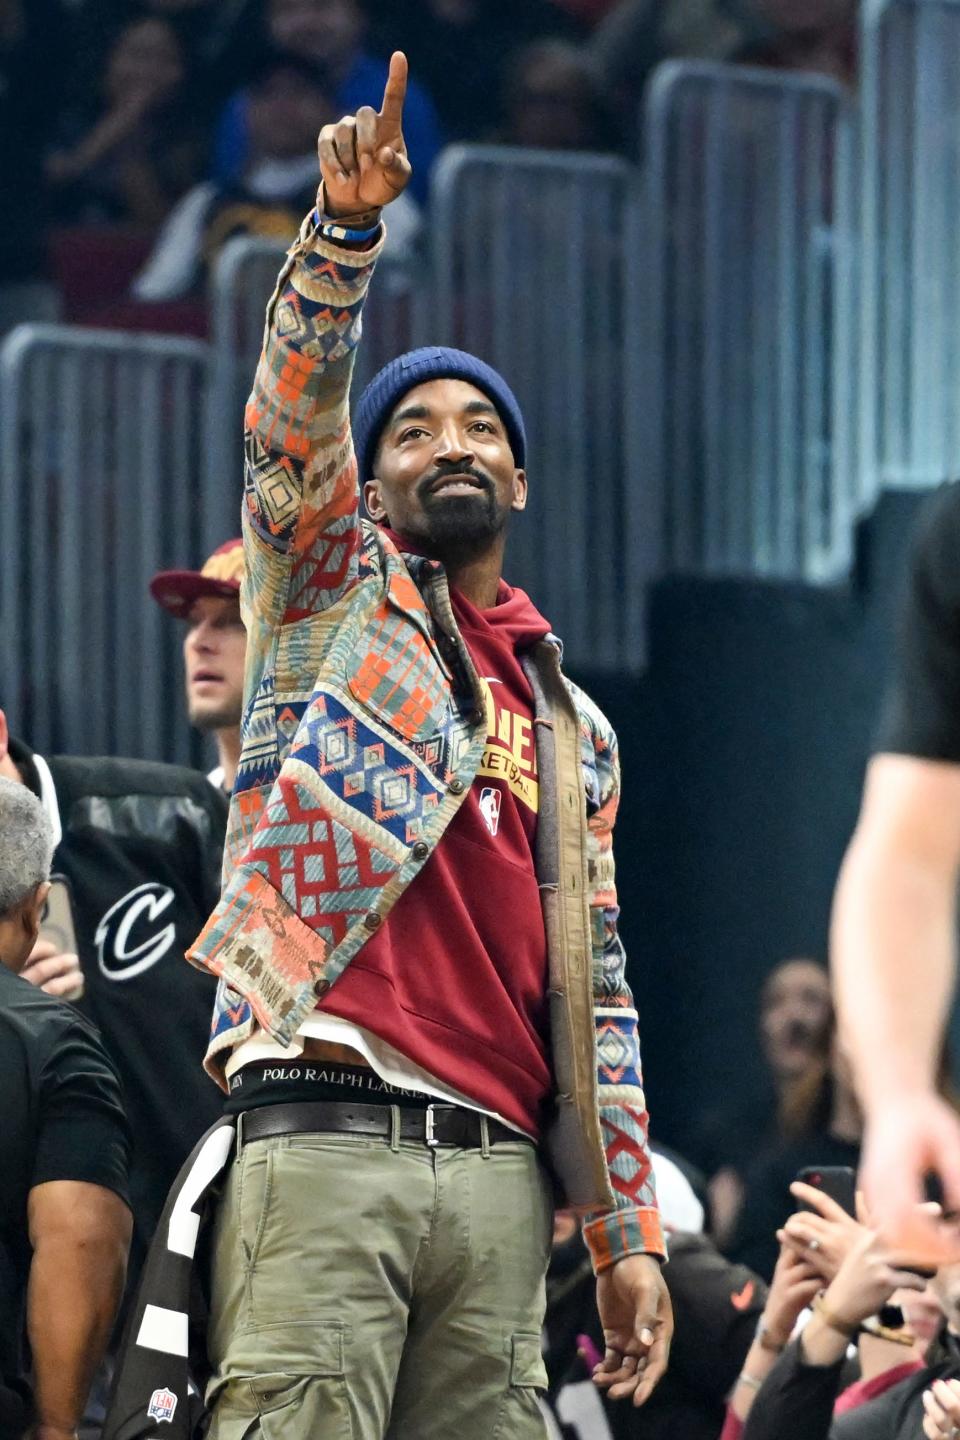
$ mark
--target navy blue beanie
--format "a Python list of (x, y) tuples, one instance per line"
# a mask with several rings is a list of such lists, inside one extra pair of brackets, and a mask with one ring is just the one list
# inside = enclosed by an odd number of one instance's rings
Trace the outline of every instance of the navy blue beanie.
[(522, 415), (515, 395), (503, 377), (489, 365), (469, 353), (450, 347), (422, 347), (399, 356), (381, 369), (366, 386), (356, 406), (352, 427), (361, 484), (372, 478), (372, 469), (379, 440), (390, 415), (404, 395), (419, 385), (435, 379), (450, 378), (466, 381), (484, 393), (494, 404), (505, 426), (516, 466), (521, 469), (525, 467), (526, 439)]

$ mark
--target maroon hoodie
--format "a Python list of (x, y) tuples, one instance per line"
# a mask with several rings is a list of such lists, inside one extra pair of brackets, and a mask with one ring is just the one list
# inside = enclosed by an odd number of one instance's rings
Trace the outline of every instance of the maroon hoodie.
[[(365, 944), (319, 1007), (372, 1031), (433, 1076), (530, 1133), (539, 1134), (542, 1106), (551, 1090), (546, 1007), (546, 942), (534, 860), (538, 796), (532, 692), (517, 657), (550, 630), (524, 592), (500, 582), (496, 606), (482, 612), (454, 589), (450, 594), (458, 624), (488, 693), (488, 738), (475, 783), (422, 872), (396, 903), (382, 929)], [(391, 536), (407, 552), (414, 548), (397, 536)]]

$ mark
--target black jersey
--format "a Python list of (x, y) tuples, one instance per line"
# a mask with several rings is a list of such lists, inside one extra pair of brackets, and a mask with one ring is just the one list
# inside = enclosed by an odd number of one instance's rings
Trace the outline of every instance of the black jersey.
[(134, 1145), (130, 1192), (135, 1218), (134, 1271), (155, 1227), (168, 1189), (196, 1140), (221, 1114), (223, 1097), (202, 1069), (216, 988), (213, 978), (193, 968), (183, 957), (219, 897), (219, 875), (227, 809), (226, 796), (196, 771), (127, 759), (55, 757), (43, 762), (20, 743), (12, 743), (12, 758), (61, 831), (52, 867), (70, 881), (86, 993), (79, 1007), (93, 1019), (121, 1076)]
[(960, 482), (942, 486), (925, 505), (914, 541), (905, 601), (900, 617), (896, 671), (886, 705), (876, 748), (881, 751), (904, 754), (924, 759), (960, 762)]
[(0, 1170), (0, 1436), (22, 1435), (30, 1420), (30, 1400), (23, 1343), (25, 1303), (32, 1252), (28, 1224), (28, 1201), (31, 1190), (48, 1182), (76, 1181), (103, 1186), (128, 1200), (129, 1140), (118, 1077), (90, 1023), (69, 1005), (47, 996), (0, 964), (0, 1092), (3, 1096), (2, 1159)]

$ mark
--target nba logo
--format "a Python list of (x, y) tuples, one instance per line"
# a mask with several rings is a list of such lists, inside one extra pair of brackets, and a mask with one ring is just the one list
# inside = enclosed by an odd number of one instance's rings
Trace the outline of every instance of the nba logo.
[(479, 799), (480, 810), (489, 832), (494, 838), (498, 833), (502, 794), (494, 787), (483, 787)]
[(149, 1418), (162, 1422), (172, 1422), (177, 1404), (177, 1396), (164, 1387), (153, 1391), (147, 1412)]

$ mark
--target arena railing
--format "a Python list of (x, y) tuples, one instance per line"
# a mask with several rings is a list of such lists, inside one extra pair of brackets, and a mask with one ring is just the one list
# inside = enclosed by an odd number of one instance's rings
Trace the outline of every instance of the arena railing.
[(863, 132), (863, 217), (864, 239), (863, 331), (867, 387), (861, 423), (864, 464), (877, 470), (885, 486), (926, 487), (960, 474), (960, 269), (957, 259), (960, 224), (960, 174), (957, 139), (960, 128), (960, 4), (953, 0), (868, 0), (862, 7), (861, 47)]
[(203, 426), (208, 353), (203, 342), (167, 337), (110, 333), (56, 325), (26, 324), (11, 331), (0, 348), (0, 602), (4, 643), (1, 698), (13, 725), (40, 750), (148, 756), (187, 763), (192, 755), (190, 732), (176, 698), (182, 693), (181, 634), (148, 595), (148, 578), (159, 569), (186, 563), (205, 553), (211, 530), (203, 473)]
[(642, 236), (633, 261), (643, 278), (641, 323), (633, 328), (629, 387), (634, 400), (631, 452), (641, 455), (662, 525), (664, 567), (680, 572), (830, 582), (849, 568), (857, 500), (855, 323), (856, 244), (851, 115), (840, 86), (814, 75), (782, 75), (704, 62), (671, 62), (657, 69), (644, 105), (645, 180)]
[(628, 243), (637, 202), (637, 171), (625, 162), (608, 156), (460, 145), (443, 152), (434, 172), (431, 199), (432, 262), (435, 302), (429, 339), (474, 351), (501, 371), (513, 386), (522, 405), (528, 437), (530, 491), (527, 514), (513, 528), (508, 552), (509, 574), (531, 591), (564, 639), (568, 661), (575, 666), (637, 671), (644, 663), (644, 599), (656, 565), (650, 551), (643, 464), (626, 443), (626, 413), (632, 401), (624, 386), (624, 358), (636, 305), (637, 268)]

